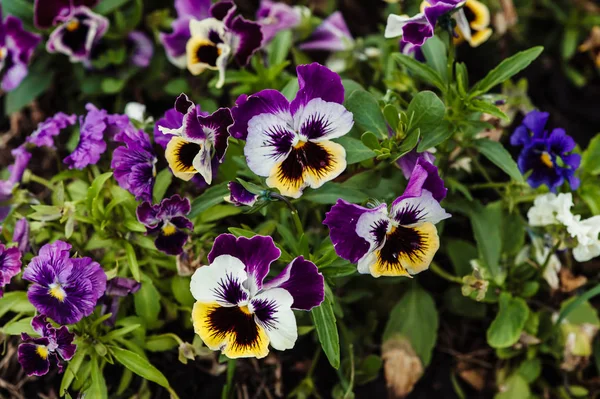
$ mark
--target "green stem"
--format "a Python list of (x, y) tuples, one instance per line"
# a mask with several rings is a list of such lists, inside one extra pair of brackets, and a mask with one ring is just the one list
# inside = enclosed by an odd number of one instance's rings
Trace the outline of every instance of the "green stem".
[(448, 91), (450, 90), (450, 86), (454, 80), (454, 73), (455, 51), (455, 47), (453, 37), (453, 32), (449, 31), (448, 34), (448, 62), (447, 66), (448, 70)]
[(430, 265), (430, 269), (436, 274), (442, 278), (448, 281), (460, 284), (462, 285), (463, 283), (462, 279), (460, 277), (452, 275), (445, 270), (440, 267), (437, 263), (433, 262)]
[(55, 189), (54, 188), (51, 182), (43, 178), (32, 173), (31, 171), (27, 170), (24, 176), (23, 180), (27, 182), (28, 181), (34, 182), (42, 185), (53, 191)]
[(507, 182), (501, 182), (495, 183), (491, 182), (493, 183), (482, 183), (469, 185), (468, 188), (472, 190), (484, 189), (495, 188), (503, 188), (507, 186)]
[(541, 265), (541, 269), (540, 269), (542, 274), (544, 273), (548, 265), (553, 254), (557, 251), (561, 244), (561, 241), (558, 242), (558, 243), (554, 245), (546, 257), (543, 264)]
[(283, 201), (287, 205), (290, 210), (290, 213), (297, 233), (299, 237), (304, 236), (304, 231), (301, 220), (300, 220), (298, 212), (294, 205), (286, 198), (282, 195), (271, 192), (269, 194), (270, 197)]

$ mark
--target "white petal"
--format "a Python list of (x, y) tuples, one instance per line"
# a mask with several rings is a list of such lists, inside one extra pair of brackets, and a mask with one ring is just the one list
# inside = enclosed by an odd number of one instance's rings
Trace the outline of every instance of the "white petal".
[(377, 256), (374, 252), (370, 251), (361, 258), (358, 263), (357, 271), (361, 274), (371, 274), (371, 266), (375, 264), (377, 261)]
[(439, 203), (428, 190), (423, 189), (420, 197), (407, 198), (399, 202), (393, 206), (390, 213), (391, 217), (401, 224), (407, 226), (429, 222), (436, 224), (445, 219), (452, 217), (441, 206)]
[[(382, 246), (385, 241), (385, 236), (387, 232), (389, 232), (392, 226), (392, 222), (387, 215), (387, 206), (383, 204), (378, 207), (368, 212), (363, 213), (358, 219), (356, 227), (356, 234), (367, 241), (370, 245), (369, 253)], [(367, 255), (366, 255), (360, 260), (362, 261)]]
[[(345, 109), (343, 105), (332, 102), (327, 102), (318, 97), (308, 102), (305, 107), (297, 111), (294, 117), (294, 129), (304, 141), (310, 140), (314, 142), (329, 140), (343, 136), (349, 132), (353, 125), (353, 114)], [(314, 137), (309, 137), (304, 134), (306, 126), (318, 126), (318, 135)]]
[[(284, 350), (293, 348), (298, 336), (295, 316), (291, 308), (293, 301), (292, 295), (286, 290), (282, 288), (274, 288), (262, 292), (255, 296), (251, 301), (249, 305), (249, 310), (255, 314), (255, 320), (265, 331), (270, 340), (271, 346), (278, 350)], [(263, 305), (270, 312), (259, 312)], [(262, 306), (256, 306), (262, 302)]]
[(239, 259), (229, 255), (221, 255), (214, 259), (213, 263), (207, 266), (203, 266), (196, 270), (191, 278), (190, 289), (193, 296), (196, 300), (205, 303), (209, 303), (216, 302), (223, 306), (233, 306), (237, 304), (225, 300), (222, 294), (223, 287), (238, 288), (247, 301), (249, 295), (248, 291), (242, 286), (248, 277), (245, 271), (245, 266)]
[(467, 42), (471, 42), (471, 31), (469, 23), (464, 12), (464, 9), (461, 9), (453, 15), (457, 23), (457, 26), (463, 36)]
[(426, 20), (424, 14), (420, 13), (412, 17), (409, 17), (405, 15), (399, 16), (401, 15), (389, 14), (387, 22), (385, 32), (385, 38), (393, 38), (398, 37), (403, 35), (402, 29), (407, 23), (412, 22), (423, 21), (425, 24)]
[(221, 53), (216, 62), (216, 66), (219, 72), (219, 78), (215, 87), (219, 89), (223, 87), (225, 81), (225, 77), (226, 69), (229, 59), (231, 52), (231, 47), (226, 44), (222, 43), (217, 46), (221, 51)]
[(575, 259), (579, 262), (585, 262), (597, 257), (600, 256), (600, 241), (596, 241), (587, 245), (580, 244), (573, 249), (573, 255)]
[(220, 36), (224, 35), (225, 29), (224, 23), (214, 18), (207, 18), (202, 20), (198, 20), (192, 19), (189, 24), (190, 34), (192, 37), (197, 38), (208, 39), (211, 31), (216, 31)]
[(193, 165), (196, 170), (205, 180), (209, 186), (212, 182), (212, 176), (211, 153), (211, 147), (208, 140), (206, 140), (200, 151), (196, 156), (193, 161)]
[(135, 102), (130, 102), (126, 104), (124, 112), (131, 119), (136, 120), (142, 122), (144, 121), (144, 115), (146, 111), (146, 106), (142, 104)]
[[(297, 134), (291, 130), (292, 120), (290, 115), (286, 113), (269, 114), (265, 113), (254, 116), (248, 123), (248, 134), (244, 151), (249, 168), (259, 176), (268, 177), (276, 164), (284, 160), (288, 155), (291, 150), (292, 146), (298, 142)], [(283, 145), (276, 145), (282, 143), (290, 143)]]

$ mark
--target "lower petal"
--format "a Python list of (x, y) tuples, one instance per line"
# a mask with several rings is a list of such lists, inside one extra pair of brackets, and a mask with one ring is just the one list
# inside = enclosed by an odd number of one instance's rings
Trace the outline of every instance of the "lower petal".
[(47, 348), (44, 346), (34, 344), (24, 343), (19, 345), (18, 350), (18, 360), (26, 374), (30, 376), (33, 375), (42, 376), (48, 373), (50, 364), (48, 357), (49, 354)]
[(170, 168), (175, 176), (183, 180), (188, 181), (192, 179), (197, 172), (194, 166), (194, 160), (201, 150), (201, 146), (196, 143), (190, 142), (180, 137), (172, 137), (167, 146), (165, 153), (166, 158)]
[(268, 353), (269, 339), (264, 329), (255, 322), (254, 317), (247, 308), (233, 307), (224, 307), (215, 302), (210, 303), (196, 302), (192, 312), (192, 319), (195, 331), (211, 350), (221, 350), (223, 354), (229, 358), (240, 358), (249, 357), (264, 358)]
[(255, 316), (257, 324), (264, 329), (274, 349), (284, 350), (293, 348), (298, 336), (295, 316), (291, 308), (294, 299), (288, 291), (282, 288), (274, 288), (262, 292), (252, 299), (250, 303), (250, 307)]

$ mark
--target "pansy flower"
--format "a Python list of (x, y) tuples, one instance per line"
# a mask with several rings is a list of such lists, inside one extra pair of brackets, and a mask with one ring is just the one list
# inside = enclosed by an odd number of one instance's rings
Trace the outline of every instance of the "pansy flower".
[(344, 89), (339, 76), (322, 65), (314, 63), (297, 67), (299, 90), (294, 100), (290, 102), (278, 91), (267, 89), (250, 96), (241, 95), (232, 111), (234, 122), (229, 131), (233, 137), (246, 140), (244, 151), (249, 168), (259, 176), (267, 177), (266, 185), (279, 189), (282, 195), (299, 199), (305, 187), (317, 188), (340, 175), (346, 168), (346, 156), (344, 147), (330, 140), (343, 136), (349, 132), (353, 125), (353, 115), (342, 106), (344, 99)]
[(47, 50), (51, 53), (58, 52), (69, 56), (72, 63), (89, 60), (92, 48), (107, 31), (109, 24), (108, 19), (91, 11), (90, 8), (97, 4), (99, 0), (36, 0), (34, 7), (34, 22), (39, 29), (46, 29), (55, 25), (59, 25), (51, 34), (46, 45)]
[(72, 343), (75, 335), (69, 332), (67, 326), (62, 326), (58, 329), (54, 327), (46, 321), (46, 316), (42, 315), (38, 315), (32, 319), (31, 324), (33, 330), (41, 337), (35, 338), (30, 336), (26, 333), (21, 334), (22, 343), (18, 346), (18, 360), (26, 374), (29, 376), (42, 376), (48, 373), (51, 364), (57, 366), (61, 374), (64, 367), (61, 361), (70, 361), (76, 352), (77, 346)]
[(389, 14), (385, 31), (385, 38), (392, 38), (402, 36), (402, 41), (412, 45), (411, 50), (415, 47), (420, 47), (430, 38), (434, 35), (434, 30), (439, 18), (451, 12), (464, 4), (465, 0), (428, 0), (420, 13), (412, 17)]
[(55, 149), (54, 138), (59, 135), (62, 130), (77, 123), (77, 116), (73, 114), (70, 115), (60, 112), (44, 120), (31, 135), (27, 137), (26, 142), (39, 147), (44, 146)]
[(243, 185), (237, 182), (229, 182), (228, 187), (230, 194), (224, 199), (228, 202), (233, 204), (237, 206), (253, 206), (258, 199), (258, 195), (252, 193), (246, 189), (245, 189)]
[[(173, 136), (172, 134), (167, 134), (162, 132), (163, 130), (167, 132), (180, 129), (183, 125), (184, 117), (186, 113), (180, 113), (177, 109), (173, 108), (166, 111), (162, 118), (158, 119), (154, 127), (154, 141), (164, 149), (166, 149), (168, 143)], [(195, 111), (197, 115), (206, 117), (210, 113), (202, 111), (200, 105), (195, 105)]]
[(269, 0), (261, 0), (259, 8), (256, 15), (257, 22), (260, 24), (263, 36), (263, 44), (271, 41), (280, 31), (292, 29), (299, 25), (301, 21), (301, 15), (299, 9), (280, 2), (276, 2)]
[(177, 99), (175, 103), (175, 110), (183, 115), (182, 125), (177, 128), (170, 128), (163, 126), (159, 126), (159, 130), (164, 134), (173, 135), (167, 144), (165, 156), (174, 175), (179, 178), (187, 181), (192, 179), (198, 173), (203, 177), (207, 184), (211, 184), (213, 177), (213, 159), (219, 163), (223, 161), (228, 144), (229, 134), (227, 130), (233, 123), (230, 110), (226, 108), (219, 109), (209, 116), (199, 115), (197, 106), (183, 93)]
[(130, 50), (130, 62), (134, 65), (141, 68), (148, 67), (152, 59), (154, 52), (154, 46), (147, 34), (141, 31), (131, 31), (127, 37), (127, 46)]
[(120, 187), (135, 195), (136, 200), (151, 201), (156, 173), (155, 163), (158, 161), (152, 147), (149, 136), (142, 130), (128, 128), (114, 136), (114, 141), (125, 144), (120, 146), (114, 150), (111, 163), (115, 178)]
[(276, 277), (267, 283), (262, 282), (269, 272), (271, 264), (282, 254), (270, 237), (256, 236), (250, 238), (238, 237), (228, 234), (221, 234), (215, 241), (212, 249), (208, 256), (209, 265), (202, 267), (195, 271), (190, 284), (191, 293), (197, 301), (193, 307), (192, 316), (195, 331), (211, 350), (221, 350), (224, 355), (230, 358), (254, 357), (263, 358), (269, 353), (269, 345), (278, 350), (292, 349), (298, 336), (294, 310), (309, 310), (321, 304), (324, 298), (324, 280), (314, 263), (306, 260), (301, 256), (296, 258)]
[(7, 180), (0, 180), (0, 222), (6, 218), (10, 211), (10, 206), (2, 203), (9, 202), (12, 198), (12, 193), (15, 186), (20, 183), (31, 158), (31, 154), (27, 151), (23, 145), (22, 145), (11, 151), (11, 155), (14, 157), (14, 161), (12, 165), (8, 166), (8, 168), (10, 175)]
[(531, 111), (524, 119), (522, 124), (516, 129), (511, 137), (511, 144), (515, 146), (524, 146), (517, 163), (522, 174), (532, 171), (527, 180), (531, 187), (536, 188), (544, 184), (548, 186), (555, 193), (559, 187), (567, 180), (573, 190), (579, 188), (580, 180), (574, 175), (581, 162), (581, 155), (572, 153), (577, 143), (561, 128), (554, 129), (550, 132), (545, 129), (549, 116), (547, 112)]
[(29, 239), (30, 235), (30, 229), (29, 224), (26, 218), (21, 218), (15, 223), (15, 227), (13, 233), (12, 241), (17, 243), (17, 247), (21, 253), (27, 253), (30, 249), (30, 243)]
[(78, 258), (70, 258), (69, 252), (72, 246), (62, 241), (57, 241), (51, 244), (44, 245), (40, 250), (38, 256), (34, 257), (23, 272), (23, 279), (33, 282), (28, 291), (29, 300), (39, 312), (46, 315), (59, 324), (74, 324), (92, 313), (98, 300), (104, 293), (106, 286), (106, 275), (100, 265), (88, 257)]
[(41, 40), (41, 36), (24, 30), (20, 19), (13, 16), (9, 16), (3, 20), (2, 15), (2, 9), (0, 4), (0, 71), (3, 75), (1, 83), (1, 89), (8, 92), (19, 86), (22, 81), (28, 74), (28, 64), (32, 55), (34, 50)]
[(489, 39), (493, 33), (490, 27), (490, 12), (486, 5), (476, 0), (466, 0), (464, 6), (454, 16), (457, 22), (457, 30), (458, 36), (455, 40), (459, 42), (463, 39), (467, 41), (471, 47), (477, 47)]
[(141, 287), (142, 284), (132, 279), (121, 277), (116, 277), (108, 280), (105, 293), (100, 301), (102, 304), (101, 314), (106, 314), (111, 313), (111, 317), (103, 323), (110, 326), (114, 326), (116, 321), (121, 299), (128, 295), (136, 293)]
[(255, 22), (249, 21), (240, 16), (235, 16), (236, 7), (233, 2), (226, 0), (217, 3), (211, 7), (210, 12), (212, 17), (201, 20), (192, 19), (189, 24), (190, 38), (186, 44), (187, 69), (194, 75), (198, 75), (207, 70), (215, 70), (220, 73), (216, 87), (220, 88), (224, 85), (226, 66), (232, 57), (241, 66), (247, 65), (251, 57), (261, 46), (263, 38), (260, 25)]
[(323, 223), (329, 227), (331, 239), (337, 254), (348, 261), (358, 264), (358, 273), (369, 274), (375, 277), (386, 276), (411, 276), (427, 269), (439, 247), (439, 240), (435, 224), (451, 216), (438, 204), (447, 193), (434, 165), (422, 160), (418, 160), (404, 193), (393, 202), (390, 210), (384, 203), (372, 209), (365, 208), (340, 199), (327, 214)]
[(318, 26), (307, 40), (299, 46), (301, 50), (307, 50), (328, 51), (333, 52), (351, 50), (354, 46), (354, 40), (349, 30), (341, 12), (336, 11), (327, 18)]
[(0, 242), (0, 299), (3, 295), (3, 287), (9, 284), (12, 278), (21, 272), (21, 257), (22, 255), (19, 249), (15, 247), (7, 248), (2, 244)]
[(156, 235), (155, 244), (157, 249), (169, 255), (178, 255), (182, 253), (184, 244), (188, 241), (188, 233), (184, 229), (193, 230), (193, 223), (186, 216), (190, 211), (191, 208), (189, 200), (178, 195), (171, 196), (173, 197), (163, 199), (160, 204), (153, 205), (147, 201), (138, 206), (137, 215), (139, 222), (146, 226), (148, 235)]

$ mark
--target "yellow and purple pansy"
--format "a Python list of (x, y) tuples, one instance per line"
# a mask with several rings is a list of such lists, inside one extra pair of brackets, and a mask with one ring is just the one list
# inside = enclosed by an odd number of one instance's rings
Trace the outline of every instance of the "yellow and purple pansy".
[(417, 160), (404, 193), (393, 202), (389, 211), (386, 203), (371, 209), (356, 205), (340, 199), (327, 214), (323, 223), (329, 227), (331, 239), (337, 254), (350, 262), (358, 264), (358, 272), (362, 274), (370, 274), (375, 277), (386, 276), (411, 276), (427, 269), (439, 247), (439, 240), (435, 224), (451, 216), (438, 204), (447, 193), (434, 165), (422, 158)]
[(298, 334), (295, 316), (293, 310), (308, 310), (320, 305), (324, 298), (324, 280), (316, 265), (300, 256), (291, 261), (278, 276), (267, 283), (262, 282), (269, 272), (271, 264), (279, 258), (281, 253), (274, 243), (271, 237), (255, 236), (251, 238), (238, 237), (228, 234), (223, 234), (216, 238), (212, 249), (208, 256), (209, 265), (197, 269), (192, 277), (190, 286), (191, 292), (196, 300), (192, 313), (192, 319), (195, 331), (211, 350), (221, 350), (224, 355), (230, 358), (254, 357), (263, 358), (269, 353), (269, 345), (278, 350), (286, 350), (294, 347)]
[(487, 6), (481, 2), (476, 0), (466, 0), (464, 6), (453, 16), (457, 22), (457, 31), (458, 37), (454, 39), (458, 43), (465, 39), (471, 47), (477, 47), (489, 39), (493, 33), (490, 27), (490, 12)]
[(331, 140), (348, 134), (353, 125), (353, 115), (342, 106), (344, 98), (344, 89), (339, 76), (324, 66), (315, 63), (297, 67), (299, 90), (294, 100), (289, 102), (279, 91), (267, 89), (250, 96), (241, 95), (232, 111), (234, 123), (229, 129), (230, 134), (236, 138), (246, 140), (244, 151), (249, 168), (259, 176), (267, 177), (266, 183), (270, 187), (277, 188), (284, 196), (299, 198), (306, 187), (317, 188), (340, 175), (346, 169), (346, 155), (344, 147)]

